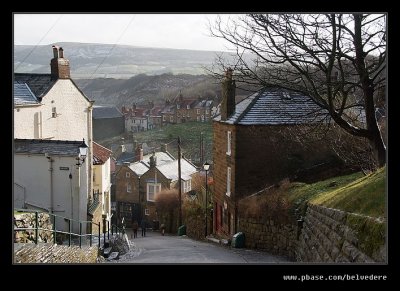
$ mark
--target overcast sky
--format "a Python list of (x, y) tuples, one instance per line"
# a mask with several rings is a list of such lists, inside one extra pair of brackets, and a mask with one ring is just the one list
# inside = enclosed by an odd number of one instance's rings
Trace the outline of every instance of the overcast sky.
[[(216, 14), (14, 14), (14, 44), (45, 45), (57, 42), (79, 42), (94, 43), (123, 44), (149, 47), (206, 50), (228, 51), (228, 43), (218, 38), (209, 36), (208, 21), (214, 22), (217, 16)], [(223, 20), (226, 20), (233, 15), (222, 15)]]

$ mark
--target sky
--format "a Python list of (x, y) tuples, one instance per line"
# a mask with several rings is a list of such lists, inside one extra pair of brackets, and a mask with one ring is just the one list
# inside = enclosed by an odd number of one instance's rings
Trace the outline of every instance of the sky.
[[(215, 37), (211, 37), (208, 26), (209, 21), (213, 24), (218, 14), (14, 14), (14, 44), (21, 45), (45, 45), (60, 42), (78, 42), (95, 43), (122, 44), (147, 47), (204, 50), (223, 51), (228, 51), (230, 46), (227, 42)], [(236, 16), (226, 14), (221, 16), (223, 21)]]

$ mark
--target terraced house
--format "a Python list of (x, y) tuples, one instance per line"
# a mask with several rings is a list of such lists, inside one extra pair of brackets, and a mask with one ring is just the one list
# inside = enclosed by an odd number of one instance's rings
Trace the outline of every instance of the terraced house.
[[(178, 175), (178, 160), (173, 157), (167, 150), (167, 145), (162, 146), (161, 151), (152, 153), (147, 155), (143, 155), (143, 150), (139, 144), (135, 152), (135, 161), (132, 163), (125, 163), (117, 169), (116, 180), (116, 206), (118, 222), (121, 222), (123, 217), (128, 228), (134, 220), (140, 222), (145, 217), (148, 222), (150, 222), (149, 226), (152, 227), (151, 222), (158, 220), (155, 204), (155, 198), (156, 194), (164, 189), (172, 189), (177, 187), (179, 178)], [(182, 193), (188, 193), (191, 189), (191, 185), (192, 177), (198, 173), (197, 168), (190, 162), (183, 157), (181, 160), (181, 179)]]
[[(70, 77), (70, 61), (64, 57), (64, 52), (62, 48), (53, 46), (53, 57), (50, 63), (50, 74), (36, 74), (14, 73), (14, 135), (15, 141), (14, 164), (14, 206), (46, 211), (76, 220), (88, 221), (88, 213), (89, 201), (93, 201), (93, 150), (92, 111), (94, 101), (89, 100)], [(81, 156), (79, 147), (83, 145), (87, 146), (87, 152), (85, 156)]]

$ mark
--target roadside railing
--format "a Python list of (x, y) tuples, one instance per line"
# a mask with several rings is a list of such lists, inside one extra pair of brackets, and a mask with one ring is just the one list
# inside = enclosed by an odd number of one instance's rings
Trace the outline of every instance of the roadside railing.
[[(34, 239), (35, 244), (38, 244), (39, 240), (39, 231), (47, 231), (53, 233), (53, 243), (56, 244), (57, 242), (57, 234), (63, 234), (68, 236), (68, 246), (71, 246), (73, 236), (79, 238), (79, 247), (82, 248), (82, 242), (83, 238), (89, 237), (89, 245), (92, 246), (93, 236), (98, 236), (98, 248), (102, 247), (101, 246), (101, 242), (100, 223), (97, 223), (89, 221), (84, 221), (74, 220), (69, 218), (54, 214), (46, 212), (26, 209), (20, 209), (16, 208), (13, 212), (22, 213), (34, 213), (34, 218), (35, 222), (34, 227), (17, 227), (14, 224), (14, 232), (18, 232), (22, 231), (33, 230), (35, 234)], [(52, 229), (44, 228), (39, 226), (39, 213), (48, 214), (52, 223)], [(60, 221), (64, 220), (67, 225), (68, 231), (61, 230), (57, 230), (57, 217)], [(72, 232), (72, 227), (74, 222), (79, 224), (79, 233)], [(98, 233), (94, 234), (92, 233), (93, 225), (98, 226)], [(84, 223), (88, 233), (84, 233), (83, 228)]]

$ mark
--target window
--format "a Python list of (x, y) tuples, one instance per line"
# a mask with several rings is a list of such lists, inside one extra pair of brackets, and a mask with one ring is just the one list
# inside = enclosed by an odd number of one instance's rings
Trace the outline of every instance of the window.
[(52, 107), (52, 118), (56, 118), (57, 116), (56, 107)]
[(229, 155), (231, 155), (231, 131), (227, 131), (227, 150), (226, 154)]
[(150, 210), (146, 208), (145, 211), (145, 215), (148, 215), (146, 216), (150, 215), (149, 211)]
[(161, 191), (161, 184), (159, 183), (147, 183), (147, 201), (155, 201), (155, 194), (156, 194)]
[(130, 178), (130, 172), (126, 172), (126, 178)]
[(206, 109), (205, 112), (207, 114), (209, 114), (209, 109)]
[(166, 121), (166, 117), (167, 116), (163, 115), (162, 120), (165, 121)]
[(180, 105), (178, 103), (177, 105), (177, 109), (180, 109)]
[(131, 193), (132, 189), (131, 184), (127, 184), (127, 192), (130, 193)]
[(197, 114), (200, 114), (200, 109), (197, 109)]
[(190, 109), (190, 105), (187, 105), (187, 109)]
[(173, 122), (173, 116), (170, 116), (170, 122)]
[(231, 167), (227, 167), (227, 181), (226, 190), (227, 188), (226, 194), (229, 198), (230, 197), (231, 191)]
[(197, 116), (197, 121), (200, 121), (200, 116)]
[(95, 184), (96, 180), (96, 173), (97, 172), (93, 171), (93, 181)]
[(186, 193), (190, 191), (191, 189), (191, 180), (183, 181), (182, 179), (182, 183), (181, 185), (183, 194), (184, 193)]

